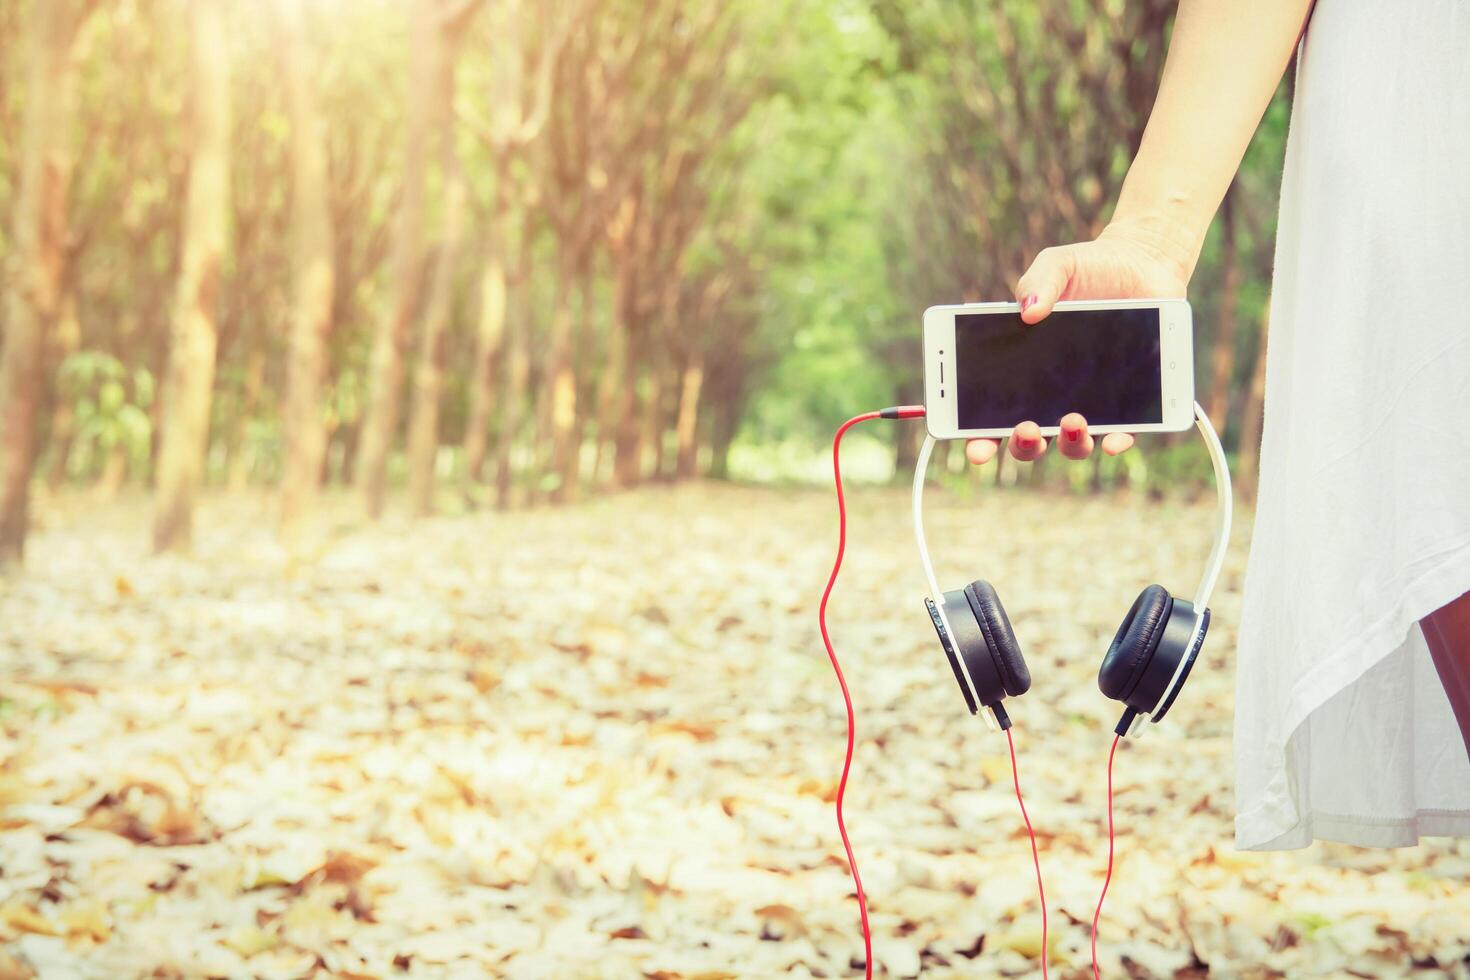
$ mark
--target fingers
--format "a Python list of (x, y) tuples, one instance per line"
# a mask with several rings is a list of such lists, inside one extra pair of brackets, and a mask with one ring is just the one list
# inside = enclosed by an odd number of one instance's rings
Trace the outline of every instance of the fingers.
[(975, 439), (968, 442), (966, 446), (966, 456), (973, 465), (983, 465), (995, 457), (999, 448), (999, 442), (989, 439)]
[(1058, 438), (1058, 448), (1064, 457), (1074, 460), (1085, 460), (1091, 453), (1094, 447), (1094, 439), (1088, 432), (1086, 419), (1078, 413), (1073, 412), (1063, 417), (1060, 422), (1061, 433)]
[(1075, 246), (1048, 247), (1038, 254), (1027, 271), (1017, 283), (1016, 292), (1017, 299), (1021, 306), (1021, 317), (1024, 323), (1035, 324), (1048, 316), (1057, 300), (1062, 296), (1075, 271)]
[(1009, 449), (1012, 456), (1019, 461), (1033, 461), (1040, 458), (1045, 452), (1047, 443), (1040, 433), (1040, 428), (1035, 422), (1027, 421), (1016, 426), (1009, 441)]
[[(1065, 458), (1075, 460), (1086, 460), (1096, 447), (1095, 438), (1089, 433), (1085, 418), (1077, 413), (1070, 413), (1060, 421), (1061, 434), (1057, 439), (1059, 450)], [(1047, 442), (1036, 423), (1028, 421), (1015, 427), (1009, 442), (1009, 452), (1018, 461), (1035, 461), (1046, 452)], [(995, 458), (999, 450), (999, 442), (992, 439), (973, 439), (966, 443), (966, 456), (973, 465), (983, 465)], [(1130, 433), (1115, 433), (1104, 435), (1101, 444), (1102, 451), (1109, 456), (1116, 456), (1126, 451), (1134, 445), (1135, 439)]]

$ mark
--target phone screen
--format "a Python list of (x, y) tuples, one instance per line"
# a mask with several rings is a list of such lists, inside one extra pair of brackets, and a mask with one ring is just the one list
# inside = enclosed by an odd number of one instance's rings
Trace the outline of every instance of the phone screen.
[(1163, 422), (1159, 309), (1057, 310), (1036, 326), (1022, 323), (1019, 313), (961, 314), (955, 316), (956, 418), (960, 429), (1008, 428), (1027, 420), (1053, 427), (1069, 412), (1080, 412), (1092, 426)]

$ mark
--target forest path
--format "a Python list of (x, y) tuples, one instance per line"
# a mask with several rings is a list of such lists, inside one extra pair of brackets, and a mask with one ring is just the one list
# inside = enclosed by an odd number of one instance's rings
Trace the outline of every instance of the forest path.
[[(145, 503), (92, 504), (81, 496), (46, 502), (25, 572), (0, 584), (0, 976), (336, 976), (695, 977), (845, 974), (862, 944), (830, 807), (843, 747), (842, 705), (816, 630), (815, 612), (836, 536), (830, 493), (696, 485), (615, 495), (569, 508), (353, 525), (346, 500), (329, 501), (330, 542), (310, 563), (285, 560), (265, 498), (206, 499), (194, 558), (148, 557)], [(1470, 844), (1441, 841), (1394, 853), (1328, 846), (1288, 854), (1238, 854), (1231, 849), (1232, 656), (1248, 520), (1240, 520), (1205, 658), (1167, 724), (1119, 750), (1116, 773), (1119, 858), (1099, 941), (1107, 975), (1216, 976), (1324, 976), (1470, 975)], [(849, 558), (831, 608), (833, 633), (857, 704), (860, 743), (847, 809), (883, 962), (899, 975), (1035, 975), (1039, 928), (1029, 851), (1015, 806), (1004, 740), (968, 716), (928, 624), (903, 492), (859, 487), (853, 496)], [(1149, 580), (1190, 591), (1208, 546), (1209, 506), (997, 492), (972, 500), (935, 493), (928, 521), (942, 583), (990, 577), (1005, 600), (1035, 677), (1032, 693), (1011, 707), (1028, 805), (1041, 840), (1057, 977), (1088, 977), (1088, 929), (1105, 856), (1103, 768), (1117, 711), (1095, 689), (1097, 661), (1131, 600)]]

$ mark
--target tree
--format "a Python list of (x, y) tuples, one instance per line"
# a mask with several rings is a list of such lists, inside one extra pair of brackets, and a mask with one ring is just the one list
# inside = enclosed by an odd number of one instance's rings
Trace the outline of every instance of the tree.
[[(470, 401), (464, 443), (467, 474), (473, 482), (481, 479), (489, 441), (489, 419), (496, 400), (493, 377), (506, 340), (506, 327), (510, 230), (513, 208), (527, 208), (528, 181), (518, 178), (516, 169), (545, 126), (553, 93), (556, 62), (571, 26), (590, 9), (587, 0), (558, 27), (551, 24), (551, 4), (540, 3), (540, 44), (532, 44), (527, 5), (523, 0), (501, 0), (491, 5), (489, 21), (497, 46), (488, 93), (489, 121), (479, 122), (471, 107), (459, 106), (460, 117), (468, 118), (490, 154), (493, 167), (492, 197), (486, 239), (486, 254), (480, 282), (480, 311), (470, 383)], [(520, 417), (520, 390), (499, 401), (502, 444), (508, 444)], [(524, 351), (512, 351), (510, 359), (524, 359)]]
[(921, 132), (930, 184), (943, 203), (941, 215), (962, 238), (948, 254), (967, 257), (968, 265), (950, 291), (968, 297), (1005, 295), (1037, 250), (1048, 245), (1097, 235), (1115, 199), (1129, 160), (1139, 144), (1163, 64), (1165, 30), (1175, 5), (1171, 0), (1153, 0), (1128, 5), (1115, 17), (1097, 0), (1089, 10), (1061, 0), (1033, 4), (1007, 0), (975, 8), (929, 0), (911, 4), (879, 0), (876, 12), (899, 46), (902, 60), (915, 68), (918, 83), (909, 89)]
[(363, 495), (366, 514), (373, 519), (381, 516), (385, 501), (388, 456), (398, 431), (405, 353), (412, 340), (414, 318), (419, 304), (424, 260), (428, 150), (442, 110), (441, 101), (437, 96), (445, 54), (445, 37), (442, 29), (443, 5), (437, 0), (420, 0), (410, 11), (410, 61), (402, 185), (392, 237), (390, 296), (376, 324), (368, 380), (368, 400), (358, 454), (356, 480)]
[[(611, 27), (601, 24), (576, 38), (584, 54), (570, 59), (572, 66), (597, 65), (571, 79), (552, 119), (564, 187), (557, 202), (595, 198), (601, 211), (585, 206), (570, 213), (553, 205), (552, 214), (563, 250), (563, 275), (586, 267), (585, 220), (601, 232), (613, 266), (613, 324), (597, 385), (598, 441), (614, 445), (613, 482), (624, 487), (641, 480), (645, 445), (662, 443), (664, 388), (677, 388), (687, 397), (686, 426), (692, 439), (703, 368), (683, 350), (677, 364), (657, 349), (672, 338), (655, 332), (655, 323), (677, 317), (680, 280), (688, 252), (709, 214), (709, 165), (754, 102), (756, 91), (731, 66), (742, 39), (738, 17), (726, 5), (657, 4), (647, 10), (610, 10)], [(581, 437), (576, 422), (576, 394), (564, 349), (556, 346), (568, 333), (555, 328), (547, 364), (553, 392), (549, 434), (559, 493), (565, 493), (577, 476)], [(680, 376), (666, 379), (654, 366), (676, 366)]]
[(19, 179), (8, 268), (5, 329), (0, 360), (0, 385), (4, 385), (0, 410), (0, 563), (22, 559), (29, 518), (30, 485), (36, 453), (37, 411), (43, 395), (44, 340), (61, 312), (71, 160), (68, 145), (74, 93), (73, 39), (91, 4), (74, 0), (46, 0), (32, 5), (27, 32), (29, 60)]
[(299, 4), (292, 0), (278, 0), (277, 11), (281, 28), (281, 58), (290, 124), (290, 151), (292, 167), (292, 265), (294, 280), (284, 418), (287, 443), (282, 482), (281, 530), (289, 541), (299, 536), (304, 517), (311, 513), (320, 484), (327, 438), (322, 419), (322, 384), (327, 365), (327, 341), (331, 331), (335, 279), (332, 224), (328, 199), (326, 149), (305, 46)]
[(181, 261), (164, 391), (165, 407), (157, 473), (157, 506), (152, 539), (157, 551), (187, 548), (192, 542), (192, 507), (201, 479), (209, 435), (217, 340), (217, 305), (229, 214), (230, 72), (222, 0), (195, 0), (190, 6), (194, 93), (191, 126), (191, 157)]
[[(439, 30), (441, 53), (436, 59), (438, 74), (436, 92), (443, 203), (442, 231), (420, 338), (408, 439), (408, 459), (411, 507), (418, 517), (431, 513), (435, 463), (439, 442), (439, 405), (442, 387), (444, 340), (452, 310), (455, 278), (462, 245), (467, 194), (466, 181), (456, 146), (455, 117), (453, 111), (456, 63), (459, 51), (458, 38), (464, 25), (446, 20)], [(468, 16), (476, 7), (467, 5), (460, 17)]]
[(1231, 386), (1234, 369), (1236, 311), (1241, 277), (1235, 201), (1236, 185), (1232, 184), (1225, 194), (1221, 209), (1220, 222), (1222, 240), (1220, 264), (1221, 287), (1214, 336), (1210, 354), (1210, 380), (1206, 410), (1224, 440), (1230, 427)]

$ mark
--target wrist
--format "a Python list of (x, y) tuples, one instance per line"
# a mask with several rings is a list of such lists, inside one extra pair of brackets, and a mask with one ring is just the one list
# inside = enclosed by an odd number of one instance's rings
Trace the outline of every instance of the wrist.
[(1121, 200), (1110, 221), (1099, 235), (1099, 240), (1121, 240), (1129, 242), (1178, 274), (1181, 282), (1188, 283), (1198, 261), (1208, 226), (1207, 220), (1201, 224), (1196, 218), (1179, 208), (1125, 209)]

